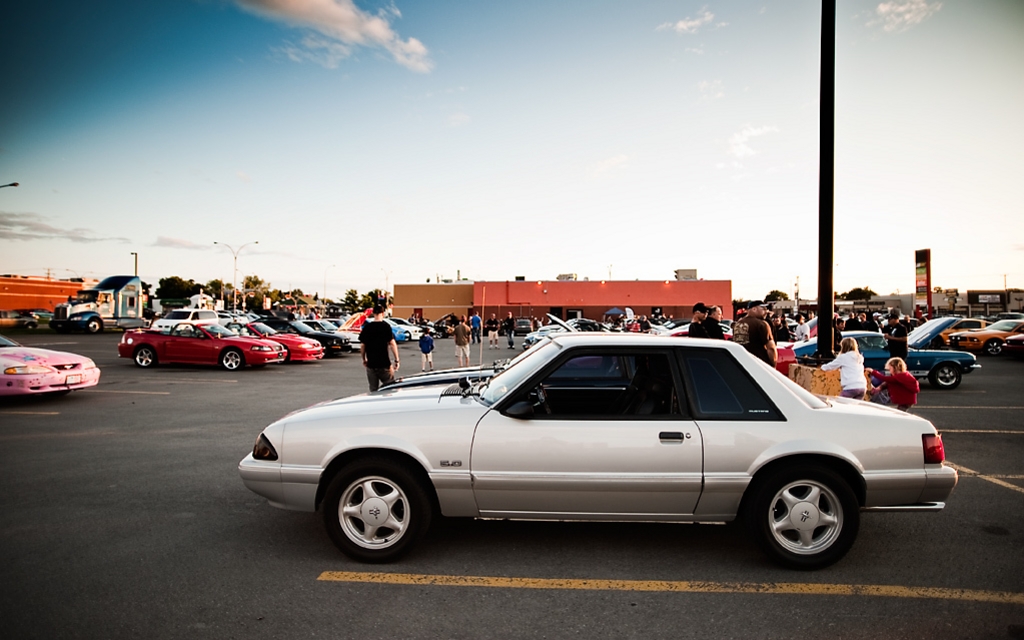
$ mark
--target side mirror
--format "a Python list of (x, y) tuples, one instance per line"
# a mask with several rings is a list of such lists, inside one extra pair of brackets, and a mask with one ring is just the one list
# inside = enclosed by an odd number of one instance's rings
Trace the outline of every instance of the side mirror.
[(526, 419), (534, 417), (534, 407), (532, 403), (527, 401), (519, 401), (514, 403), (505, 410), (504, 414), (510, 417), (520, 419)]

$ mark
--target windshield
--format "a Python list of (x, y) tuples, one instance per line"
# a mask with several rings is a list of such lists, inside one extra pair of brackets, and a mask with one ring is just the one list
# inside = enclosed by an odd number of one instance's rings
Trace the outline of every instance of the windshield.
[(1001, 331), (1013, 331), (1017, 326), (1021, 324), (1021, 321), (1017, 320), (1001, 320), (984, 328), (984, 330)]
[(277, 331), (266, 325), (260, 322), (256, 322), (251, 324), (252, 329), (256, 331), (265, 336), (270, 335), (275, 335)]
[(201, 325), (207, 332), (216, 337), (222, 337), (220, 338), (237, 336), (238, 334), (231, 330), (219, 324), (208, 324), (204, 325)]
[(314, 332), (313, 328), (301, 321), (294, 321), (290, 323), (292, 327), (296, 329), (300, 334), (306, 334)]
[(0, 347), (17, 347), (21, 345), (3, 336), (0, 336)]
[(514, 360), (504, 369), (489, 380), (480, 395), (482, 401), (489, 406), (499, 401), (508, 393), (517, 387), (527, 378), (534, 374), (538, 369), (551, 360), (561, 348), (552, 341), (547, 341), (532, 348)]

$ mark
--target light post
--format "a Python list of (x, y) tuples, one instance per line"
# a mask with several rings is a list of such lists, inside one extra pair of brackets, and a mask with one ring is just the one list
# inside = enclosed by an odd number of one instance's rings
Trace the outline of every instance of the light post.
[(394, 271), (388, 271), (382, 268), (382, 272), (384, 272), (385, 276), (385, 288), (383, 292), (384, 298), (384, 305), (387, 306), (387, 302), (389, 298), (389, 282), (390, 276)]
[(15, 182), (4, 185), (0, 185), (0, 188), (9, 187), (18, 187), (20, 183)]
[(136, 252), (131, 252), (130, 254), (134, 256), (134, 274), (137, 278), (138, 274), (138, 253)]
[(336, 264), (331, 264), (325, 268), (324, 273), (324, 284), (323, 288), (321, 301), (323, 309), (324, 309), (326, 313), (326, 304), (327, 292), (326, 287), (327, 271), (331, 268), (336, 267)]
[(233, 268), (232, 295), (233, 295), (232, 306), (233, 311), (237, 311), (237, 291), (236, 287), (237, 269), (237, 259), (238, 255), (243, 249), (251, 244), (258, 244), (258, 240), (242, 245), (238, 250), (234, 250), (229, 244), (221, 243), (215, 241), (214, 244), (227, 247), (233, 254), (234, 261)]

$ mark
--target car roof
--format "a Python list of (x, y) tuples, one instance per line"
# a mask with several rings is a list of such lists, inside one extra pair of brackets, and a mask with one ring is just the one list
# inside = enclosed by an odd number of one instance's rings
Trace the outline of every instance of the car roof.
[(744, 348), (728, 341), (722, 340), (712, 340), (697, 338), (663, 336), (648, 334), (591, 332), (557, 332), (549, 334), (548, 338), (560, 346), (567, 347), (590, 346), (619, 346), (636, 347), (643, 346), (668, 347), (677, 347), (681, 346), (714, 349), (740, 350), (745, 352)]

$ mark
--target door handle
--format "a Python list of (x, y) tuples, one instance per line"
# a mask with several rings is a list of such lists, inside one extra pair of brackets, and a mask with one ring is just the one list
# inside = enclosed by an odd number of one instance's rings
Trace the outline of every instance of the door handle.
[(659, 439), (663, 442), (667, 441), (672, 442), (681, 442), (685, 439), (685, 435), (681, 432), (669, 432), (665, 431), (659, 433)]

